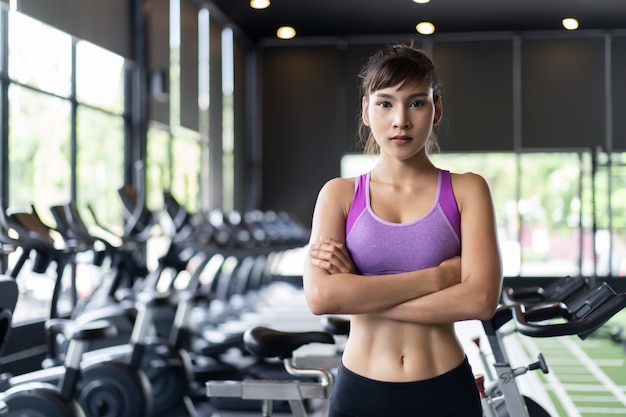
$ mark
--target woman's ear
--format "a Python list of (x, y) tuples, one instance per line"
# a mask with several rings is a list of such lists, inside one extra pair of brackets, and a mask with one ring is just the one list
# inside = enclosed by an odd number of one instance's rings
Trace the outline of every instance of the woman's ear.
[(442, 119), (443, 113), (442, 101), (440, 96), (437, 96), (435, 103), (435, 112), (433, 121), (433, 125), (436, 126), (440, 123), (441, 119)]
[(368, 112), (369, 102), (366, 96), (362, 96), (362, 117), (363, 123), (364, 125), (369, 127), (369, 123)]

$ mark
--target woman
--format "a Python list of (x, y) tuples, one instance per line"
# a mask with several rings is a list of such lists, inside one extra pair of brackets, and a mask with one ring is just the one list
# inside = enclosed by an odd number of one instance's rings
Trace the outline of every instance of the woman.
[(492, 200), (488, 186), (483, 178), (473, 173), (455, 174), (439, 169), (429, 160), (428, 151), (434, 146), (433, 129), (442, 119), (440, 88), (433, 62), (421, 51), (409, 45), (394, 45), (380, 51), (370, 58), (360, 74), (362, 85), (362, 131), (368, 134), (366, 149), (377, 149), (380, 154), (378, 162), (370, 172), (355, 178), (335, 178), (326, 183), (319, 193), (313, 217), (310, 247), (305, 265), (304, 288), (309, 309), (315, 314), (351, 314), (351, 328), (331, 398), (330, 417), (481, 416), (480, 400), (471, 368), (454, 330), (455, 321), (492, 318), (500, 297), (502, 272)]

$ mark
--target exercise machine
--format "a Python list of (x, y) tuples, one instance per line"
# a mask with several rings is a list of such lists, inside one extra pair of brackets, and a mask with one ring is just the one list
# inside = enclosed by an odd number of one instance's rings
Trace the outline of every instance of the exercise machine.
[[(85, 414), (89, 417), (149, 417), (152, 409), (152, 391), (147, 379), (142, 370), (130, 363), (107, 357), (101, 357), (97, 360), (83, 361), (75, 365), (79, 368), (76, 380), (76, 388), (72, 391)], [(91, 349), (93, 344), (102, 343), (101, 339), (112, 339), (118, 335), (118, 329), (109, 321), (97, 320), (82, 323), (57, 317), (60, 312), (52, 306), (51, 311), (52, 318), (46, 322), (47, 333), (49, 337), (49, 358), (44, 363), (44, 368), (17, 376), (3, 375), (2, 383), (8, 391), (14, 387), (22, 387), (28, 384), (43, 383), (54, 385), (66, 379), (67, 369), (63, 364), (71, 354), (75, 329), (87, 328), (105, 322), (114, 330), (96, 338), (97, 334), (82, 340), (81, 349), (85, 352)], [(28, 257), (34, 256), (33, 271), (37, 273), (44, 273), (55, 261), (57, 276), (53, 304), (58, 301), (62, 276), (74, 253), (70, 250), (63, 251), (55, 248), (48, 229), (41, 221), (35, 212), (22, 212), (10, 213), (6, 218), (8, 226), (18, 231), (18, 237), (14, 240), (15, 244), (21, 246), (23, 251), (21, 256), (4, 286), (14, 285)], [(63, 339), (65, 348), (59, 355), (55, 356), (57, 339)], [(17, 290), (15, 290), (15, 302), (17, 302)], [(85, 246), (79, 250), (89, 249)], [(9, 290), (5, 287), (3, 293)]]
[(483, 385), (484, 379), (478, 378), (477, 382), (481, 392), (485, 417), (550, 417), (549, 413), (534, 400), (520, 393), (516, 378), (532, 370), (540, 370), (545, 373), (549, 372), (548, 366), (541, 353), (534, 364), (513, 368), (510, 362), (499, 331), (507, 322), (514, 321), (516, 331), (528, 337), (551, 337), (575, 335), (584, 340), (597, 329), (626, 306), (626, 293), (617, 293), (605, 282), (600, 282), (566, 302), (559, 301), (547, 301), (525, 304), (520, 302), (505, 304), (499, 307), (493, 318), (482, 322), (492, 352), (495, 372), (495, 382), (488, 388)]
[[(63, 327), (70, 342), (67, 354), (64, 361), (63, 370), (55, 384), (41, 381), (36, 378), (23, 380), (12, 378), (8, 374), (3, 374), (0, 383), (0, 407), (2, 414), (8, 417), (86, 417), (86, 413), (77, 399), (80, 395), (82, 374), (81, 363), (84, 352), (89, 341), (94, 339), (113, 336), (116, 330), (109, 322), (101, 321), (82, 326), (65, 327), (62, 323), (57, 324)], [(0, 278), (2, 301), (0, 308), (0, 351), (3, 347), (10, 334), (12, 314), (17, 298), (17, 286), (12, 278), (4, 276)]]
[(305, 400), (325, 400), (329, 398), (333, 386), (334, 378), (331, 372), (323, 368), (306, 368), (297, 366), (293, 354), (296, 349), (312, 343), (335, 344), (335, 339), (331, 333), (324, 331), (296, 332), (284, 332), (261, 326), (257, 326), (246, 331), (244, 335), (244, 342), (247, 349), (258, 358), (280, 358), (287, 373), (296, 377), (305, 377), (317, 379), (310, 382), (298, 379), (288, 380), (254, 380), (232, 381), (207, 381), (206, 386), (206, 393), (208, 397), (231, 397), (247, 400), (261, 401), (261, 416), (271, 417), (275, 401), (288, 402), (292, 414), (296, 417), (307, 417), (307, 411), (305, 405)]

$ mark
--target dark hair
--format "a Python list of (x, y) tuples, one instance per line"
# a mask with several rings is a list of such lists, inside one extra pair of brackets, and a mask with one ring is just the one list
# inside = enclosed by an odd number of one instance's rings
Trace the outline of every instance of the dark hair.
[[(411, 45), (401, 44), (395, 44), (380, 50), (370, 57), (359, 73), (361, 97), (367, 97), (371, 92), (401, 84), (401, 86), (416, 80), (422, 82), (427, 80), (433, 90), (433, 96), (436, 101), (441, 97), (441, 88), (434, 64), (424, 51)], [(378, 153), (379, 148), (372, 135), (369, 127), (365, 125), (361, 117), (359, 117), (359, 137), (364, 146), (364, 151), (369, 154)], [(435, 135), (431, 135), (426, 144), (427, 152), (440, 150)]]

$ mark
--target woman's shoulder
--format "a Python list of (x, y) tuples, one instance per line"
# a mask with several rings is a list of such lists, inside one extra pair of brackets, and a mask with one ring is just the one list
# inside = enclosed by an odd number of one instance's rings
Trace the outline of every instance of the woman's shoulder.
[(318, 200), (327, 200), (342, 204), (342, 205), (350, 203), (354, 194), (356, 177), (343, 178), (345, 177), (338, 177), (329, 180), (324, 184), (319, 193)]
[(486, 180), (482, 175), (472, 172), (466, 172), (464, 173), (450, 173), (451, 182), (454, 193), (457, 198), (461, 198), (464, 196), (470, 196), (490, 194), (489, 186)]
[(324, 216), (331, 216), (331, 213), (343, 213), (344, 216), (347, 215), (354, 194), (355, 182), (355, 177), (350, 178), (334, 178), (326, 182), (322, 187), (318, 195), (316, 202), (316, 212), (323, 213)]
[(482, 175), (470, 171), (462, 173), (454, 172), (450, 171), (450, 174), (452, 181), (466, 183), (486, 183), (486, 181)]
[(322, 190), (327, 192), (343, 194), (349, 191), (351, 194), (354, 190), (355, 186), (356, 177), (339, 177), (328, 180), (323, 186)]

